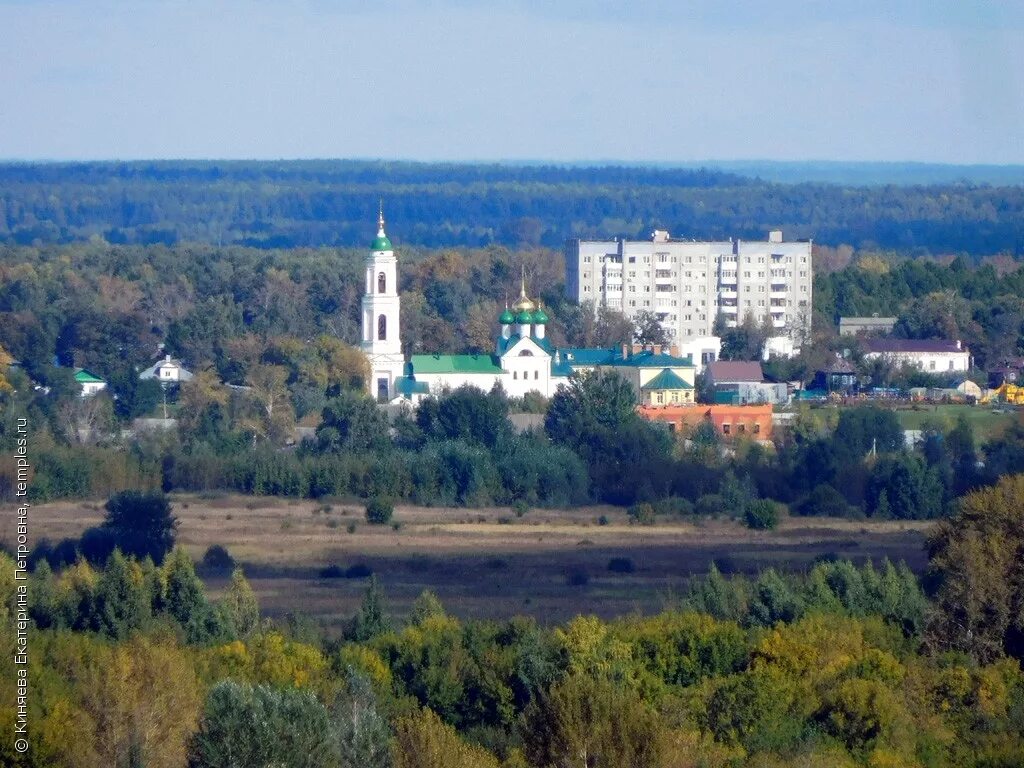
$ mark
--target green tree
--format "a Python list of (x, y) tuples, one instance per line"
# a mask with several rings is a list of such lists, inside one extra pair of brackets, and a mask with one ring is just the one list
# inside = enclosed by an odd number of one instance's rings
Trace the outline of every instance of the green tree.
[(928, 642), (936, 648), (962, 651), (983, 662), (990, 662), (1005, 653), (1024, 660), (1024, 474), (1003, 478), (993, 487), (972, 492), (960, 500), (956, 513), (949, 519), (938, 523), (928, 541), (929, 561), (927, 582), (934, 599), (934, 611), (927, 627)]
[(115, 494), (106, 503), (107, 514), (101, 528), (111, 535), (113, 544), (125, 554), (141, 559), (149, 557), (159, 564), (174, 545), (176, 521), (171, 511), (170, 503), (164, 494), (158, 491), (146, 492), (131, 490)]
[(359, 453), (385, 450), (389, 445), (387, 415), (368, 397), (355, 391), (343, 391), (336, 397), (331, 399), (323, 409), (321, 422), (316, 431), (318, 449), (322, 452), (350, 452)]
[(341, 768), (390, 768), (392, 734), (387, 722), (379, 711), (378, 703), (369, 680), (349, 669), (345, 689), (335, 703), (333, 714), (337, 734), (340, 764)]
[(634, 314), (632, 319), (634, 326), (632, 341), (642, 344), (666, 344), (669, 340), (668, 335), (655, 314), (647, 310), (642, 310)]
[(416, 414), (417, 424), (424, 435), (433, 440), (457, 440), (471, 444), (476, 444), (492, 448), (508, 439), (511, 434), (511, 427), (507, 419), (509, 407), (508, 400), (499, 389), (486, 394), (474, 387), (467, 385), (436, 398), (430, 398), (420, 405)]
[(384, 596), (383, 591), (375, 575), (371, 575), (368, 586), (364, 594), (361, 606), (354, 619), (351, 633), (352, 639), (358, 642), (364, 642), (374, 638), (390, 630), (390, 622), (385, 613)]
[(193, 738), (191, 749), (191, 764), (197, 768), (237, 768), (241, 766), (279, 766), (283, 768), (332, 768), (337, 765), (337, 753), (328, 712), (309, 691), (260, 685), (256, 686), (229, 681), (223, 681), (213, 686), (207, 697), (198, 731)]
[(126, 558), (116, 549), (109, 559), (98, 581), (95, 598), (95, 629), (116, 639), (122, 639), (143, 628), (151, 617), (151, 601), (144, 584), (141, 569)]

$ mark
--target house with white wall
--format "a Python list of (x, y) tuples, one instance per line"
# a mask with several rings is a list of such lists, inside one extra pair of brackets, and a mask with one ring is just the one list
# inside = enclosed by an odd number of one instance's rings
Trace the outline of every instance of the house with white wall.
[(910, 365), (924, 372), (937, 374), (968, 371), (972, 365), (970, 351), (958, 340), (924, 339), (924, 340), (879, 337), (864, 339), (864, 360), (875, 360), (882, 359), (895, 366)]

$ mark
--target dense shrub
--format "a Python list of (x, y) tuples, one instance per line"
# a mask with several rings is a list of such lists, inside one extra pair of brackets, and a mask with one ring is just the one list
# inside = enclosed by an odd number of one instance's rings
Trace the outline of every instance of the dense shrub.
[(379, 497), (374, 497), (366, 504), (365, 516), (368, 523), (375, 525), (385, 525), (391, 522), (394, 510), (393, 505), (390, 501)]
[(232, 570), (235, 566), (235, 560), (224, 546), (216, 544), (208, 547), (203, 556), (202, 561), (202, 565), (209, 570), (222, 571)]
[(744, 521), (748, 527), (758, 530), (767, 530), (777, 527), (779, 515), (778, 506), (774, 501), (763, 499), (751, 501), (747, 506), (744, 515)]

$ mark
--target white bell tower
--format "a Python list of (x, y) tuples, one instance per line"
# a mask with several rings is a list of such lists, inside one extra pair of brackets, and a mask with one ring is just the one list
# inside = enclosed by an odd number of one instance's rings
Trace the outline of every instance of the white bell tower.
[(381, 208), (378, 221), (379, 228), (365, 262), (365, 289), (362, 301), (362, 350), (369, 360), (371, 372), (369, 387), (370, 394), (381, 401), (387, 402), (397, 396), (394, 382), (404, 374), (404, 360), (401, 348), (399, 328), (400, 301), (397, 282), (397, 262), (392, 244), (385, 233), (383, 213)]

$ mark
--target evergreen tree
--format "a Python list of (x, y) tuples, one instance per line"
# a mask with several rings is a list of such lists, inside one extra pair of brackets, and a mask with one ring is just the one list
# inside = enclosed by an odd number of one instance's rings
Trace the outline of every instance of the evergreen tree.
[(384, 596), (376, 575), (372, 575), (362, 601), (361, 607), (354, 618), (351, 633), (352, 639), (358, 642), (364, 642), (387, 632), (391, 629), (390, 621), (385, 614)]
[(96, 590), (95, 629), (116, 639), (122, 639), (143, 628), (150, 618), (151, 603), (143, 582), (141, 570), (126, 558), (116, 549), (109, 559), (99, 579)]

